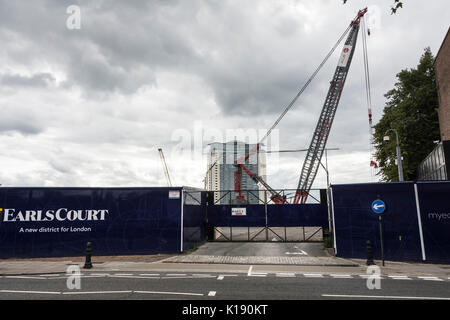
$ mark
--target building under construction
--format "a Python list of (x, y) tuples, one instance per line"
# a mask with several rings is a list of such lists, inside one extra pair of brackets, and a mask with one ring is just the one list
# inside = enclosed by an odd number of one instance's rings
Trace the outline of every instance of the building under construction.
[(210, 144), (210, 149), (208, 154), (207, 169), (205, 180), (206, 184), (206, 190), (210, 191), (214, 191), (214, 202), (220, 204), (234, 204), (239, 197), (239, 190), (235, 189), (236, 183), (240, 184), (241, 194), (243, 191), (243, 197), (242, 202), (250, 204), (259, 204), (264, 197), (264, 193), (255, 181), (246, 174), (236, 175), (237, 170), (235, 164), (239, 159), (249, 155), (245, 161), (246, 167), (259, 176), (266, 180), (266, 153), (258, 148), (257, 152), (251, 153), (250, 151), (256, 148), (256, 144), (248, 144), (237, 140), (224, 143), (217, 142)]

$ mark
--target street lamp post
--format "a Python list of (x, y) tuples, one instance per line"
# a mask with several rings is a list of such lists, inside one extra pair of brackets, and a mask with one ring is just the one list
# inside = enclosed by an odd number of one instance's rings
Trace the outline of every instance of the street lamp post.
[(397, 130), (393, 129), (388, 129), (385, 133), (383, 140), (386, 141), (390, 141), (389, 136), (386, 135), (389, 131), (393, 131), (395, 133), (396, 137), (396, 147), (397, 161), (398, 171), (399, 181), (404, 181), (403, 172), (402, 159), (401, 155), (401, 151), (399, 141), (398, 134)]

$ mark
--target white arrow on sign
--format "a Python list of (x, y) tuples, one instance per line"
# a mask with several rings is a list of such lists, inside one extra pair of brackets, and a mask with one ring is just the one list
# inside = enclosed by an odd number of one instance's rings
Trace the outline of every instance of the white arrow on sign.
[(375, 210), (379, 210), (377, 209), (382, 208), (386, 205), (382, 204), (374, 204), (373, 207)]

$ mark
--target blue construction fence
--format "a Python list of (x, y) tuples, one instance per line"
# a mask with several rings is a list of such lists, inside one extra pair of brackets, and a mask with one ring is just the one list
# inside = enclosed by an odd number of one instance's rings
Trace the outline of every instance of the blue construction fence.
[[(450, 263), (450, 181), (434, 182), (410, 182), (332, 185), (331, 190), (331, 207), (333, 227), (335, 252), (337, 256), (351, 258), (367, 258), (366, 241), (371, 242), (375, 259), (381, 259), (381, 238), (383, 239), (384, 259), (394, 261), (409, 261), (439, 263)], [(375, 200), (375, 207), (380, 207), (380, 203), (384, 205), (384, 213), (375, 213), (376, 208), (372, 209)], [(380, 215), (382, 226), (382, 233), (380, 233)]]
[(218, 205), (208, 206), (208, 226), (213, 227), (294, 227), (301, 226), (328, 227), (328, 212), (326, 204), (286, 204), (282, 205), (268, 204), (260, 204), (258, 205)]
[(206, 233), (204, 228), (206, 211), (204, 204), (186, 201), (185, 188), (19, 188), (1, 187), (0, 192), (0, 258), (77, 256), (85, 254), (86, 243), (91, 241), (94, 255), (127, 255), (169, 253), (179, 253), (190, 249), (206, 240)]

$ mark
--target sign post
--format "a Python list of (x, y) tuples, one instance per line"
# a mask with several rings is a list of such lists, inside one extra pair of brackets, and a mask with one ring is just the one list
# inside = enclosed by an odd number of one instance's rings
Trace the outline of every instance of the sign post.
[(382, 262), (382, 266), (385, 266), (384, 255), (384, 251), (383, 234), (383, 230), (382, 215), (379, 215), (379, 221), (380, 233), (381, 251)]
[(378, 218), (379, 224), (380, 234), (381, 254), (382, 262), (382, 266), (385, 266), (384, 255), (383, 231), (383, 227), (382, 214), (385, 211), (386, 207), (385, 203), (382, 200), (378, 199), (374, 201), (373, 201), (371, 205), (371, 208), (374, 213), (379, 214)]

